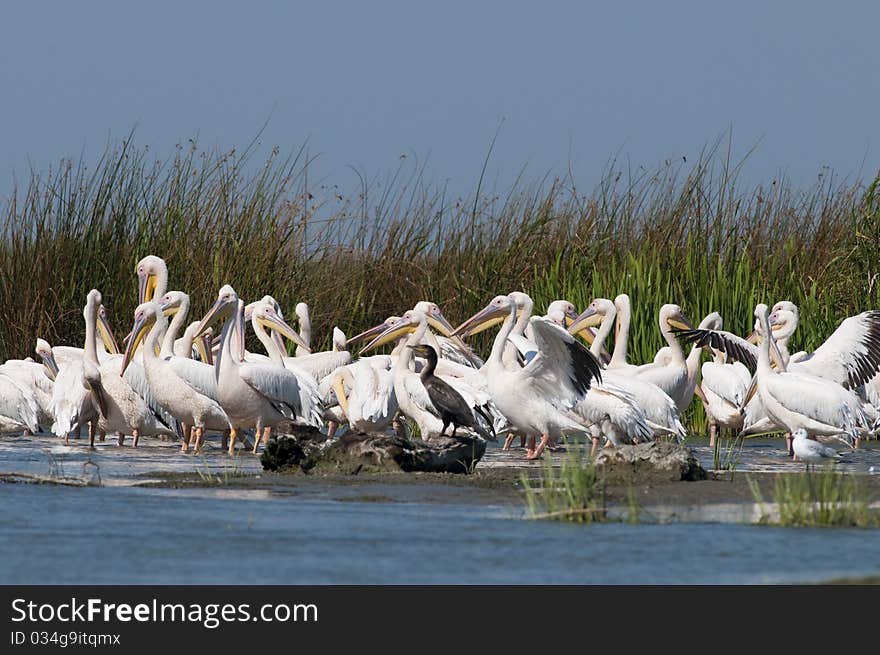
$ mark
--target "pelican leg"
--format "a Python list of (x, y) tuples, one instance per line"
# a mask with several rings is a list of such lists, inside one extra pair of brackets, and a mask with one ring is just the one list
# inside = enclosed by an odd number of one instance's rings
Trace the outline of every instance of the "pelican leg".
[[(540, 443), (539, 443), (536, 448), (529, 450), (529, 454), (527, 454), (527, 459), (539, 459), (547, 446), (550, 440), (550, 436), (547, 434), (542, 434)], [(530, 446), (534, 447), (535, 438), (533, 436), (530, 440)]]
[(99, 441), (103, 443), (105, 441), (106, 435), (106, 431), (104, 430), (100, 430), (99, 433)]
[(509, 451), (511, 446), (512, 442), (516, 435), (511, 431), (506, 438), (501, 450)]
[(80, 439), (82, 436), (82, 432), (83, 426), (80, 422), (77, 426), (74, 433), (74, 439)]
[(223, 432), (221, 443), (221, 448), (226, 449), (228, 448), (228, 443), (230, 434), (230, 430), (226, 428)]
[(230, 431), (228, 442), (229, 440), (228, 452), (230, 456), (234, 456), (235, 447), (235, 443), (238, 437), (238, 430), (234, 428)]
[(263, 431), (262, 442), (264, 445), (267, 444), (271, 437), (271, 427), (267, 426), (268, 427), (265, 427)]
[(791, 434), (787, 432), (785, 435), (786, 444), (786, 448), (789, 455), (794, 458), (793, 443), (793, 438)]
[(194, 453), (201, 453), (203, 443), (204, 443), (205, 428), (200, 426), (197, 430), (197, 434), (195, 440)]
[(854, 449), (859, 449), (860, 447), (861, 441), (861, 437), (859, 436), (857, 436), (854, 443)]
[(121, 430), (116, 433), (117, 435), (117, 443), (118, 447), (122, 447), (124, 444), (124, 434)]
[(709, 446), (714, 448), (718, 434), (718, 425), (714, 420), (710, 419), (709, 426)]
[(182, 430), (183, 434), (182, 438), (181, 453), (189, 453), (189, 447), (195, 428), (186, 424), (182, 424)]
[(94, 450), (95, 445), (95, 441), (96, 427), (94, 422), (90, 422), (88, 430), (89, 434), (89, 445), (90, 449)]
[(137, 448), (140, 435), (140, 433), (139, 429), (134, 429), (132, 433), (133, 439), (133, 448)]
[(599, 445), (600, 438), (594, 435), (591, 439), (591, 447), (590, 456), (594, 458)]
[[(334, 421), (329, 421), (327, 435), (328, 439), (333, 439), (336, 431), (338, 427), (338, 423)], [(398, 433), (399, 426), (396, 420), (392, 421), (392, 426), (395, 432)]]
[(529, 436), (528, 440), (527, 449), (527, 459), (532, 459), (532, 454), (533, 456), (535, 450), (536, 438), (533, 436)]

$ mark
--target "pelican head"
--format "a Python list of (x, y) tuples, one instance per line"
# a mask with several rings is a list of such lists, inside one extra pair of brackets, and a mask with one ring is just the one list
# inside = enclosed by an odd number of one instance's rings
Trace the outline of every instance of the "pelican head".
[(172, 316), (183, 310), (188, 311), (190, 300), (189, 294), (179, 291), (167, 291), (157, 302), (161, 308), (165, 316)]
[(292, 341), (298, 345), (306, 346), (301, 336), (279, 316), (273, 304), (269, 302), (265, 302), (261, 300), (254, 304), (252, 310), (251, 319), (252, 323), (258, 324), (266, 329), (273, 330)]
[[(164, 260), (159, 257), (152, 255), (148, 255), (139, 261), (136, 267), (136, 272), (139, 282), (139, 303), (144, 303), (152, 300), (156, 294), (157, 290), (160, 286), (160, 282), (167, 280), (167, 266)], [(164, 293), (164, 289), (160, 290)]]
[[(553, 301), (548, 305), (547, 314), (553, 320), (563, 327), (567, 327), (578, 317), (578, 313), (572, 303), (563, 299)], [(557, 321), (552, 317), (562, 315), (562, 322)]]
[(405, 335), (413, 332), (423, 323), (427, 323), (427, 318), (423, 312), (416, 310), (408, 310), (401, 318), (401, 319), (383, 331), (371, 341), (358, 354), (362, 354), (375, 348), (393, 341)]
[(295, 314), (297, 318), (300, 323), (305, 322), (309, 322), (310, 318), (309, 307), (307, 303), (303, 302), (298, 302), (295, 307)]
[(615, 305), (611, 300), (603, 298), (595, 298), (583, 312), (574, 318), (568, 328), (569, 333), (574, 335), (582, 332), (588, 328), (600, 325), (605, 316), (616, 311)]
[(799, 316), (797, 307), (793, 303), (786, 301), (775, 304), (768, 318), (771, 331), (777, 340), (790, 337), (794, 332), (797, 327)]
[(134, 322), (131, 333), (131, 337), (125, 351), (120, 374), (124, 373), (138, 347), (154, 324), (159, 320), (165, 320), (163, 311), (160, 305), (154, 302), (141, 303), (135, 310), (134, 315)]
[(420, 301), (412, 308), (416, 311), (422, 312), (425, 316), (429, 325), (443, 335), (448, 337), (452, 335), (453, 329), (451, 325), (442, 313), (438, 305), (429, 301)]
[(693, 329), (693, 325), (684, 314), (681, 307), (675, 304), (666, 304), (661, 307), (660, 314), (660, 321), (661, 327), (668, 326), (669, 328), (682, 330), (689, 329)]
[(401, 321), (401, 317), (395, 316), (390, 316), (383, 321), (383, 322), (348, 339), (346, 343), (351, 344), (360, 341), (370, 339), (390, 328)]
[(49, 343), (42, 338), (38, 338), (36, 345), (35, 352), (42, 360), (44, 365), (51, 374), (53, 380), (58, 373), (59, 368), (51, 347)]
[(763, 319), (767, 317), (768, 307), (765, 303), (760, 303), (755, 306), (754, 314), (755, 318), (763, 322)]
[(201, 321), (198, 333), (200, 335), (204, 333), (208, 327), (213, 325), (217, 322), (227, 319), (234, 314), (238, 307), (238, 296), (234, 289), (230, 285), (226, 284), (219, 291), (217, 300)]
[(87, 295), (87, 301), (83, 311), (84, 318), (89, 321), (90, 312), (95, 312), (96, 324), (97, 331), (106, 350), (110, 353), (115, 354), (119, 352), (108, 321), (106, 311), (102, 304), (102, 293), (96, 289), (91, 289)]
[(501, 322), (510, 314), (511, 306), (516, 304), (516, 300), (509, 296), (499, 295), (494, 298), (481, 310), (456, 328), (451, 335), (469, 336), (483, 331), (488, 328)]

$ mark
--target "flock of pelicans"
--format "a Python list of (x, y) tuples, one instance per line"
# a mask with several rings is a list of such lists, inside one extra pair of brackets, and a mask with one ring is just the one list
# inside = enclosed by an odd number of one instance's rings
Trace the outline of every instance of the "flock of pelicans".
[[(721, 315), (713, 312), (694, 328), (676, 304), (661, 307), (658, 326), (667, 344), (649, 364), (627, 363), (630, 316), (629, 298), (594, 299), (582, 314), (564, 299), (551, 302), (544, 317), (533, 315), (533, 301), (521, 291), (495, 297), (485, 308), (454, 329), (436, 304), (426, 301), (349, 339), (336, 327), (331, 351), (312, 352), (308, 306), (296, 305), (297, 332), (287, 322), (271, 295), (246, 305), (227, 284), (205, 317), (187, 324), (191, 298), (181, 291), (167, 291), (168, 271), (163, 259), (150, 255), (138, 262), (139, 302), (124, 353), (118, 351), (98, 290), (89, 291), (84, 310), (85, 347), (53, 346), (38, 338), (36, 353), (42, 360), (9, 360), (0, 366), (0, 433), (39, 432), (43, 426), (65, 440), (87, 427), (91, 444), (114, 432), (121, 447), (130, 434), (136, 447), (141, 436), (177, 435), (185, 452), (200, 450), (208, 433), (220, 434), (231, 455), (239, 440), (246, 449), (250, 433), (255, 454), (274, 430), (293, 424), (317, 426), (333, 438), (344, 424), (361, 431), (416, 430), (423, 440), (461, 432), (487, 439), (503, 435), (507, 449), (517, 435), (533, 460), (566, 435), (587, 435), (595, 448), (644, 442), (668, 436), (681, 442), (687, 434), (679, 418), (697, 394), (707, 411), (712, 443), (721, 427), (743, 435), (785, 432), (789, 454), (808, 463), (839, 456), (836, 450), (818, 441), (839, 440), (854, 448), (880, 430), (880, 311), (867, 311), (846, 319), (816, 351), (789, 353), (788, 344), (798, 325), (798, 308), (788, 301), (754, 307), (755, 331), (745, 339), (723, 330)], [(485, 362), (466, 345), (464, 338), (501, 324)], [(248, 321), (266, 353), (244, 349)], [(395, 343), (390, 354), (364, 355), (382, 345)], [(366, 342), (356, 358), (348, 348), (356, 342)], [(612, 353), (604, 344), (614, 330)], [(290, 357), (285, 338), (296, 346)], [(700, 366), (704, 352), (712, 358)]]

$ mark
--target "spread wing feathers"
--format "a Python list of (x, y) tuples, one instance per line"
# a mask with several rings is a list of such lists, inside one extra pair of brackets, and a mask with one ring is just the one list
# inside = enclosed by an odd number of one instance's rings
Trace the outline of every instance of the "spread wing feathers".
[(866, 400), (876, 408), (880, 409), (880, 375), (877, 375), (865, 384), (863, 389)]
[(38, 418), (39, 408), (36, 398), (32, 392), (18, 381), (5, 375), (0, 375), (0, 415), (5, 417), (28, 428), (32, 432), (39, 432)]
[(791, 366), (789, 370), (806, 373), (831, 380), (848, 389), (854, 389), (875, 377), (880, 369), (880, 310), (871, 310), (845, 319), (825, 342), (811, 354)]
[(197, 392), (216, 401), (217, 393), (217, 386), (214, 366), (185, 357), (173, 356), (165, 360), (173, 372)]
[(751, 375), (747, 367), (738, 361), (731, 364), (723, 364), (715, 362), (704, 362), (701, 369), (703, 386), (722, 399), (735, 407), (740, 407), (745, 399), (746, 393), (751, 382)]
[[(131, 361), (122, 376), (125, 382), (133, 389), (136, 394), (142, 398), (147, 407), (160, 423), (177, 436), (183, 437), (183, 429), (181, 423), (158, 403), (154, 395), (147, 379), (143, 364), (137, 361)], [(121, 367), (122, 355), (115, 355), (114, 359), (110, 362), (117, 373)], [(102, 363), (103, 368), (107, 363)]]
[(728, 331), (696, 328), (683, 330), (679, 329), (673, 329), (676, 337), (685, 342), (700, 347), (708, 347), (726, 354), (729, 360), (742, 363), (751, 371), (756, 370), (758, 355), (758, 347), (744, 339)]
[(283, 415), (292, 420), (300, 419), (307, 424), (319, 427), (322, 423), (322, 410), (317, 383), (312, 384), (305, 376), (299, 376), (293, 371), (274, 366), (268, 366), (251, 363), (244, 363), (239, 366), (238, 372), (241, 379), (258, 392)]
[(826, 379), (797, 373), (787, 372), (769, 376), (767, 382), (767, 388), (773, 397), (790, 411), (798, 413), (815, 421), (839, 428), (854, 438), (858, 435), (859, 429), (870, 428), (869, 423), (859, 400), (855, 394)]
[(621, 388), (607, 382), (600, 385), (595, 385), (585, 397), (576, 406), (574, 410), (579, 416), (587, 420), (591, 424), (609, 421), (616, 430), (626, 436), (627, 441), (635, 443), (651, 441), (653, 437), (653, 430), (648, 424), (644, 412), (634, 403), (630, 394)]
[(456, 337), (450, 338), (442, 336), (437, 336), (437, 340), (440, 347), (440, 357), (473, 368), (479, 368), (483, 366), (484, 362), (462, 339)]
[(347, 351), (324, 351), (296, 357), (285, 357), (284, 360), (285, 367), (291, 368), (291, 364), (295, 365), (297, 369), (307, 372), (310, 376), (316, 380), (321, 380), (331, 373), (340, 366), (344, 366), (352, 362), (351, 352)]
[(538, 348), (538, 354), (516, 374), (529, 377), (544, 398), (557, 398), (566, 408), (571, 409), (587, 393), (594, 378), (601, 383), (601, 368), (599, 363), (590, 351), (564, 329), (543, 317), (532, 317), (529, 322), (533, 339)]

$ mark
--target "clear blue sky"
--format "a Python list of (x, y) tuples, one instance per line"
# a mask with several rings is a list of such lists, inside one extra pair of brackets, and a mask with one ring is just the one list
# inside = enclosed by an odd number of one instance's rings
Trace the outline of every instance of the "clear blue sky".
[(501, 181), (508, 179), (526, 162), (534, 179), (548, 170), (564, 172), (570, 163), (581, 187), (592, 188), (609, 157), (619, 152), (635, 164), (653, 165), (667, 157), (695, 156), (700, 148), (732, 126), (735, 153), (760, 142), (745, 171), (748, 181), (766, 180), (783, 170), (799, 185), (810, 185), (824, 165), (844, 176), (872, 176), (880, 165), (880, 81), (878, 39), (880, 2), (561, 2), (489, 1), (163, 2), (83, 2), (18, 2), (4, 4), (0, 34), (0, 197), (11, 190), (13, 171), (22, 181), (30, 163), (43, 170), (62, 157), (96, 157), (108, 139), (120, 139), (137, 124), (136, 141), (167, 157), (177, 142), (198, 134), (203, 146), (244, 146), (270, 117), (262, 142), (290, 151), (306, 141), (324, 179), (354, 188), (353, 164), (373, 175), (396, 168), (400, 153), (428, 158), (430, 177), (466, 191), (474, 186), (490, 139), (504, 119), (489, 173)]

